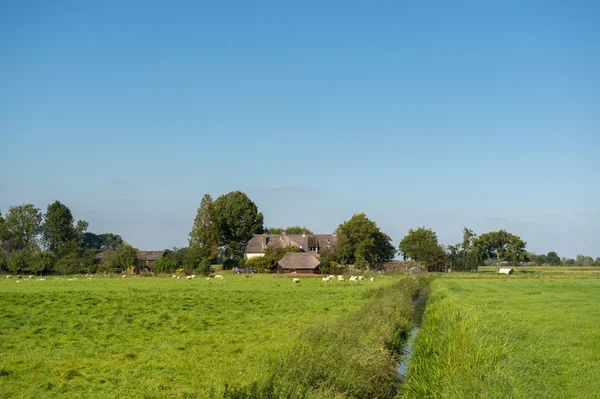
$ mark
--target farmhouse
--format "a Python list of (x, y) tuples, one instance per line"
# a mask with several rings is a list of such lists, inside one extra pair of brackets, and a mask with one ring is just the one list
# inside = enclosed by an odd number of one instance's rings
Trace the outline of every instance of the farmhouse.
[(319, 272), (318, 268), (320, 261), (310, 253), (303, 252), (293, 253), (289, 252), (277, 263), (277, 273), (314, 274)]
[(256, 235), (247, 243), (244, 254), (244, 258), (248, 259), (259, 256), (264, 256), (264, 251), (267, 247), (280, 248), (295, 246), (299, 248), (301, 253), (308, 253), (318, 257), (326, 249), (331, 247), (335, 242), (337, 238), (335, 234), (292, 234), (288, 235), (284, 232), (281, 234), (268, 234)]
[(165, 254), (164, 250), (160, 251), (139, 251), (137, 255), (137, 258), (139, 262), (140, 267), (144, 266), (144, 265), (151, 268), (155, 261), (161, 257)]

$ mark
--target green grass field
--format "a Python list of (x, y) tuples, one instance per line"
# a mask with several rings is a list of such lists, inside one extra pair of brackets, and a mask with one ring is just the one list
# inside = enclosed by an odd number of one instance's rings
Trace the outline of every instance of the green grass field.
[(438, 277), (432, 284), (432, 291), (421, 332), (416, 336), (414, 352), (402, 398), (596, 398), (600, 396), (600, 380), (597, 375), (600, 368), (600, 276), (598, 268), (589, 270), (584, 268), (525, 268), (530, 273), (516, 273), (514, 277), (480, 274), (457, 274)]
[(189, 281), (166, 278), (100, 278), (69, 281), (63, 276), (58, 281), (51, 277), (46, 281), (28, 280), (17, 283), (12, 279), (0, 279), (0, 398), (105, 398), (109, 397), (146, 398), (206, 397), (213, 387), (218, 395), (226, 383), (233, 387), (267, 379), (273, 373), (272, 366), (294, 347), (309, 327), (323, 325), (356, 312), (373, 300), (371, 288), (391, 286), (398, 278), (378, 277), (372, 282), (326, 284), (315, 278), (302, 278), (301, 284), (293, 284), (290, 277), (260, 276), (245, 278), (230, 273), (223, 281), (199, 279)]

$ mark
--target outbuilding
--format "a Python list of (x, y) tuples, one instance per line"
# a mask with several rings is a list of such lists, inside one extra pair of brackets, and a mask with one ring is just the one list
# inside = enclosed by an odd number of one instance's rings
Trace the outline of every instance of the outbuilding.
[(278, 263), (278, 273), (312, 274), (315, 274), (319, 272), (319, 261), (316, 257), (309, 253), (303, 252), (296, 252), (298, 253), (288, 252)]
[(510, 268), (500, 268), (497, 273), (510, 275), (514, 274), (514, 269)]

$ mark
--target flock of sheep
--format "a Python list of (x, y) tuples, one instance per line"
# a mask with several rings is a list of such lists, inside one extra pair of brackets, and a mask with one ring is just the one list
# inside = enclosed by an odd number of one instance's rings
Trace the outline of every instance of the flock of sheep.
[[(343, 275), (333, 276), (335, 275), (331, 275), (322, 278), (322, 282), (329, 283), (335, 280), (341, 282), (345, 281), (345, 277)], [(352, 275), (348, 278), (350, 282), (354, 282), (366, 280), (364, 276), (356, 276)], [(185, 277), (188, 281), (196, 278), (196, 275), (189, 275)], [(179, 281), (182, 277), (175, 274), (170, 277)], [(16, 275), (17, 281), (15, 282), (20, 282), (23, 277), (22, 275)], [(221, 275), (218, 274), (213, 277), (221, 280), (225, 278)], [(299, 283), (301, 279), (297, 278), (293, 278), (293, 283)], [(69, 281), (73, 281), (78, 280), (78, 277), (68, 278)], [(27, 279), (33, 279), (36, 277), (33, 275), (29, 275)], [(92, 275), (86, 275), (87, 279), (90, 280), (92, 279)], [(38, 279), (38, 280), (42, 281), (46, 280), (45, 276)], [(127, 278), (126, 273), (120, 276), (123, 278)], [(12, 278), (12, 275), (7, 275), (6, 278)], [(374, 277), (370, 277), (370, 281), (374, 281)], [(206, 280), (210, 280), (212, 277), (206, 277)], [(60, 278), (56, 277), (54, 278), (57, 280)]]
[[(345, 277), (342, 275), (334, 276), (336, 275), (329, 275), (326, 277), (322, 277), (322, 282), (329, 283), (336, 280), (340, 282), (341, 282), (345, 281)], [(349, 281), (352, 282), (362, 281), (365, 280), (365, 276), (356, 276), (352, 275), (349, 277)], [(297, 278), (294, 278), (293, 281), (295, 283), (299, 283), (301, 279)], [(370, 280), (372, 282), (374, 281), (374, 277), (371, 277)]]

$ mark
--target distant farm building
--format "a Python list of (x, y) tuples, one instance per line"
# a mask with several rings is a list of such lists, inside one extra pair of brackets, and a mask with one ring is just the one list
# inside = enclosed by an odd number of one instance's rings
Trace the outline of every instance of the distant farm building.
[(307, 274), (315, 274), (320, 272), (318, 268), (320, 261), (310, 253), (302, 252), (295, 253), (291, 252), (284, 255), (277, 265), (277, 273), (284, 273)]
[(514, 269), (510, 268), (500, 268), (497, 273), (510, 275), (514, 274)]
[(337, 239), (336, 234), (292, 234), (288, 235), (284, 233), (280, 234), (268, 234), (256, 235), (247, 243), (244, 254), (244, 258), (247, 259), (260, 256), (264, 256), (264, 252), (267, 247), (278, 248), (282, 248), (294, 246), (300, 249), (300, 253), (308, 253), (313, 255), (318, 258), (322, 252), (333, 245)]
[(165, 254), (164, 250), (160, 251), (139, 251), (137, 257), (137, 258), (139, 262), (139, 266), (141, 267), (145, 266), (151, 268), (155, 261), (160, 258)]

